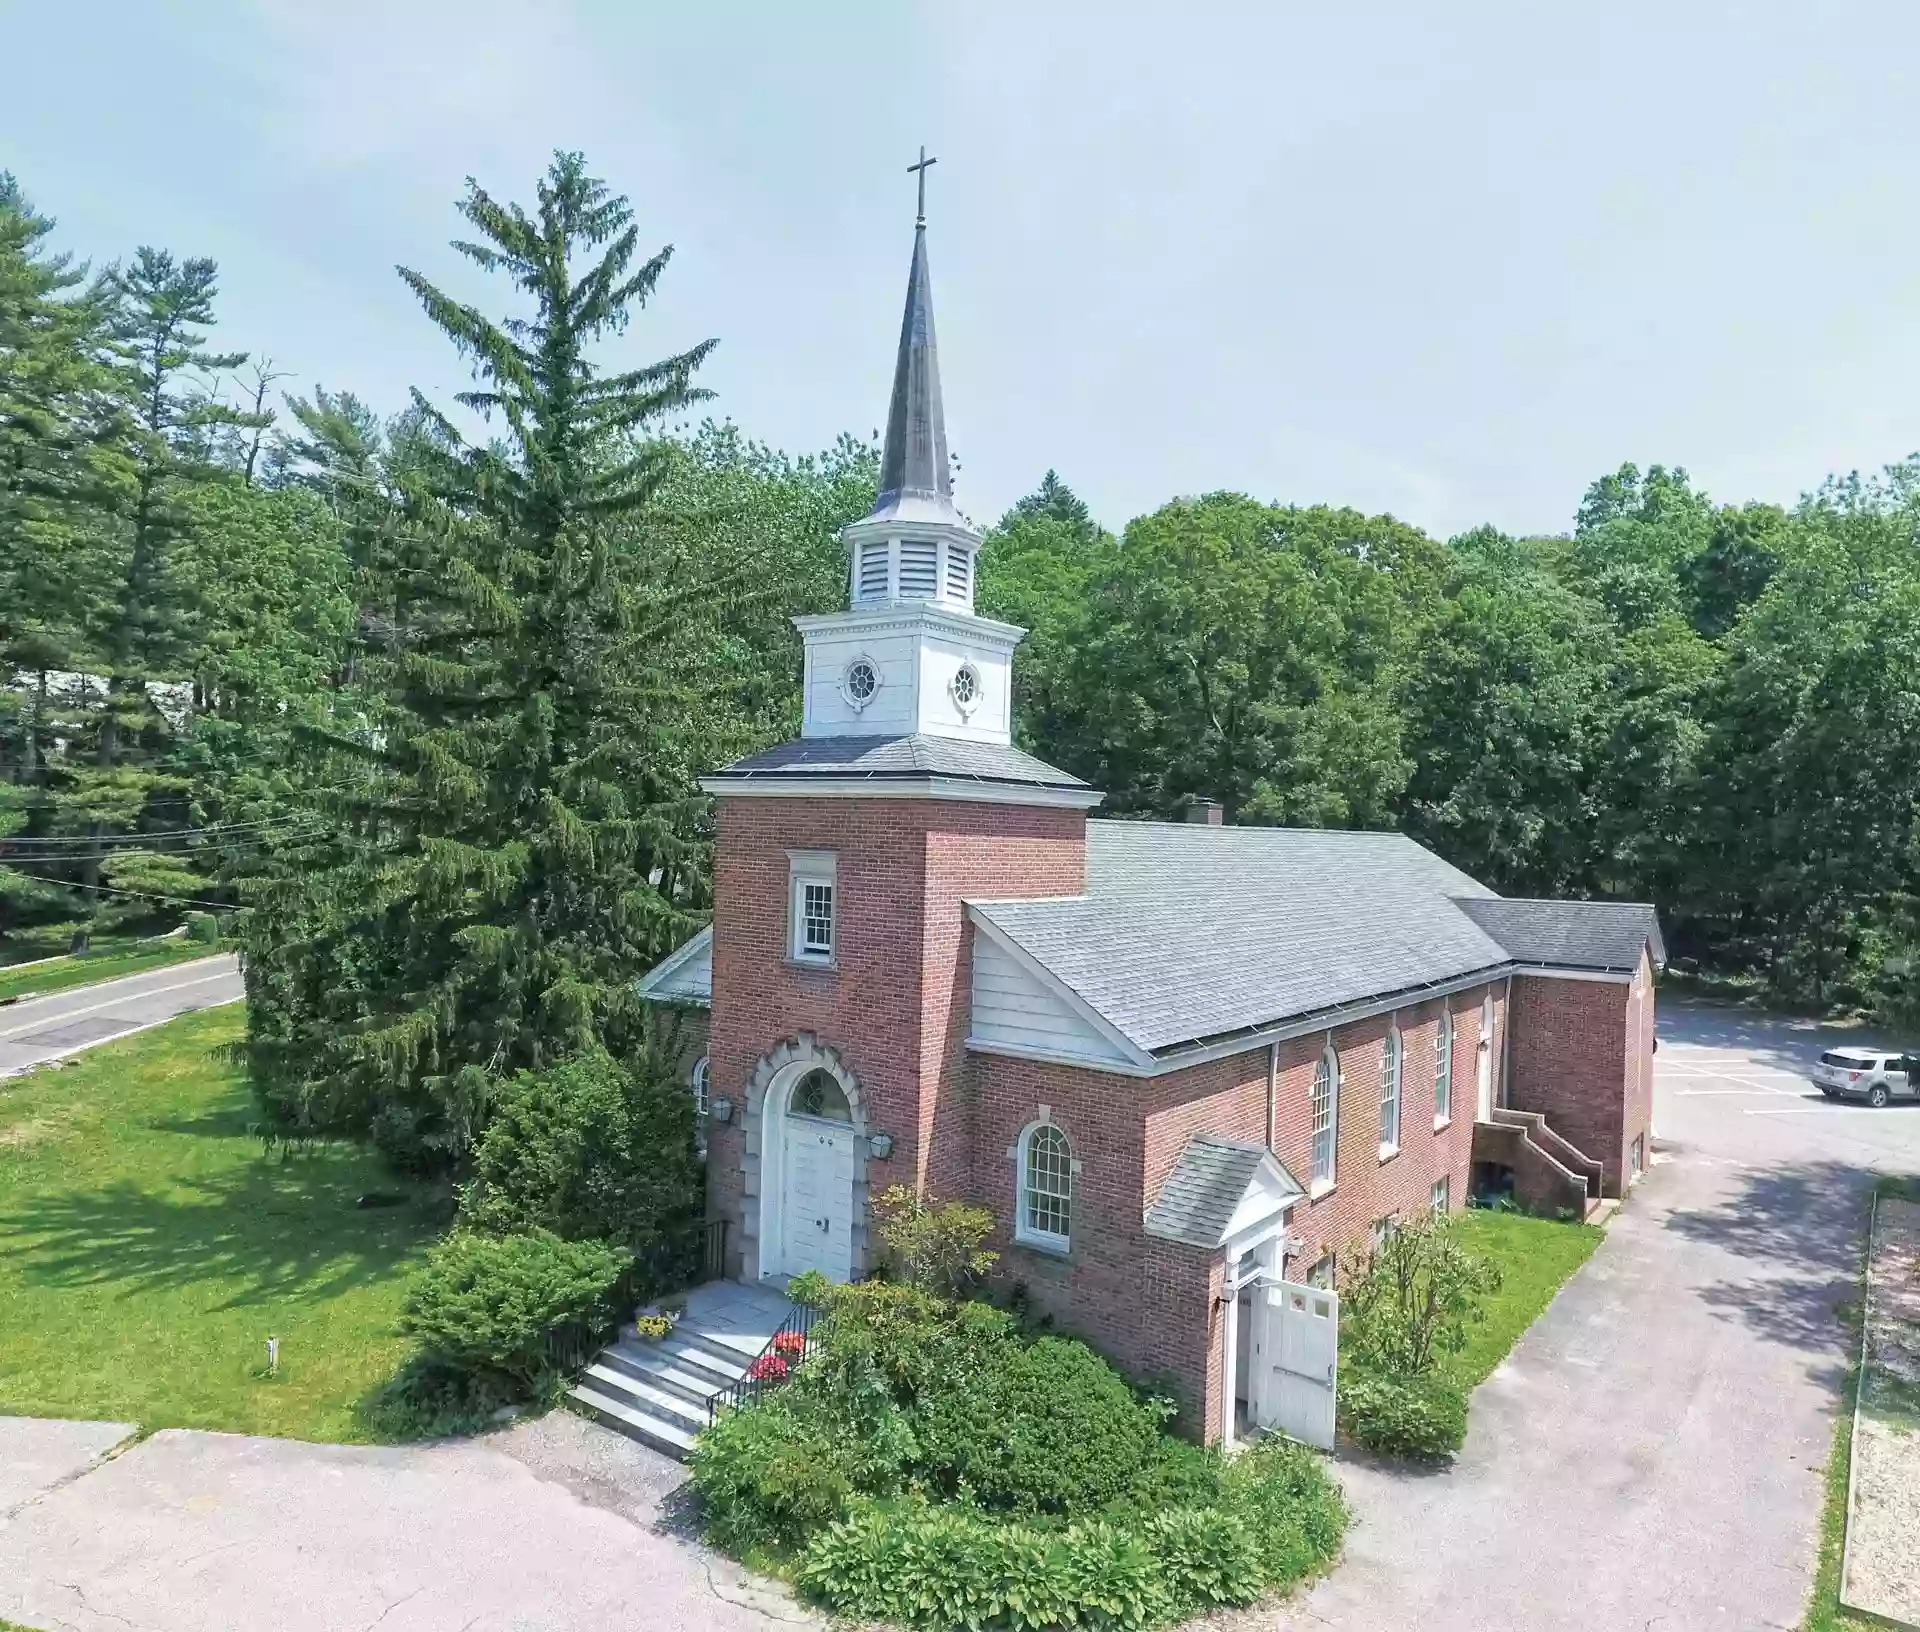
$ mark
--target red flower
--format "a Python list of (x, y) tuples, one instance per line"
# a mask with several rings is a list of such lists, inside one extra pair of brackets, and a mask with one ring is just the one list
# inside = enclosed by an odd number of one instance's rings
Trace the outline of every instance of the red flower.
[(775, 1334), (772, 1340), (772, 1351), (776, 1354), (795, 1361), (805, 1353), (806, 1339), (802, 1333), (795, 1331), (782, 1331)]
[(771, 1352), (760, 1355), (749, 1366), (746, 1374), (748, 1378), (757, 1381), (784, 1382), (792, 1371), (790, 1361), (781, 1353)]

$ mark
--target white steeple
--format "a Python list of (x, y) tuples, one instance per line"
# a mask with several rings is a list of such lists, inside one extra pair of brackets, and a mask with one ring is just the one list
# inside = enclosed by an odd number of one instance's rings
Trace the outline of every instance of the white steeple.
[(920, 203), (875, 508), (843, 531), (849, 554), (849, 611), (794, 619), (806, 646), (803, 737), (884, 736), (926, 733), (1004, 744), (1009, 742), (1011, 654), (1026, 631), (973, 614), (975, 574), (981, 539), (953, 505), (927, 256), (924, 193), (926, 157), (920, 162)]

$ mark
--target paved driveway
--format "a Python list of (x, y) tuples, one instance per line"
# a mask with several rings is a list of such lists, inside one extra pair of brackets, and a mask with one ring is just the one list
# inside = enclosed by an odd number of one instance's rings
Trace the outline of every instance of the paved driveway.
[(1812, 1581), (1824, 1467), (1847, 1362), (1846, 1335), (1835, 1306), (1854, 1295), (1867, 1188), (1873, 1170), (1920, 1172), (1920, 1109), (1829, 1106), (1805, 1086), (1805, 1065), (1839, 1033), (1671, 1003), (1662, 1005), (1656, 1079), (1657, 1162), (1593, 1259), (1475, 1396), (1467, 1448), (1450, 1472), (1414, 1477), (1350, 1463), (1341, 1469), (1357, 1514), (1344, 1565), (1276, 1624), (1368, 1632), (1558, 1632), (1573, 1625), (1678, 1632), (1798, 1626)]
[(181, 963), (127, 977), (17, 1001), (0, 1007), (0, 1077), (69, 1055), (199, 1009), (237, 1001), (245, 995), (237, 958), (230, 953)]
[(46, 1423), (0, 1418), (0, 1470), (26, 1470), (0, 1479), (0, 1618), (64, 1632), (379, 1632), (577, 1632), (591, 1628), (645, 1628), (649, 1632), (758, 1632), (807, 1619), (791, 1602), (674, 1533), (678, 1466), (568, 1413), (560, 1413), (480, 1440), (426, 1448), (347, 1447), (185, 1431), (164, 1431), (104, 1461), (101, 1454), (125, 1436), (125, 1425)]

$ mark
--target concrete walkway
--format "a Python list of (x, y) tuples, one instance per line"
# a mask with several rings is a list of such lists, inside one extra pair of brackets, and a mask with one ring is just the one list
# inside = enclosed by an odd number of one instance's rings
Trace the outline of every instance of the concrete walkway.
[(646, 1628), (650, 1632), (755, 1632), (812, 1620), (781, 1594), (678, 1534), (676, 1493), (685, 1470), (597, 1426), (561, 1412), (480, 1440), (418, 1448), (347, 1447), (166, 1430), (103, 1460), (126, 1426), (0, 1419), (0, 1618), (58, 1632), (431, 1632), (576, 1632), (589, 1628)]
[(1798, 1627), (1813, 1578), (1826, 1461), (1848, 1359), (1848, 1335), (1836, 1307), (1854, 1297), (1870, 1171), (1920, 1171), (1920, 1110), (1829, 1107), (1807, 1092), (1803, 1068), (1833, 1038), (1804, 1027), (1664, 1005), (1655, 1123), (1665, 1149), (1593, 1259), (1474, 1397), (1468, 1445), (1452, 1470), (1423, 1477), (1345, 1461), (1340, 1470), (1357, 1514), (1342, 1567), (1298, 1603), (1245, 1619), (1248, 1626), (1381, 1632), (1557, 1632), (1573, 1626), (1678, 1632)]

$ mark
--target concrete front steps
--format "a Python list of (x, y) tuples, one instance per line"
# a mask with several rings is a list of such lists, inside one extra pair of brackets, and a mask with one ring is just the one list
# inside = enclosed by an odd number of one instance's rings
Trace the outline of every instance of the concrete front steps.
[(709, 1424), (711, 1400), (739, 1381), (793, 1309), (786, 1297), (773, 1289), (718, 1282), (693, 1289), (673, 1334), (662, 1340), (639, 1337), (630, 1322), (590, 1365), (568, 1393), (577, 1405), (611, 1429), (683, 1461), (697, 1434)]

